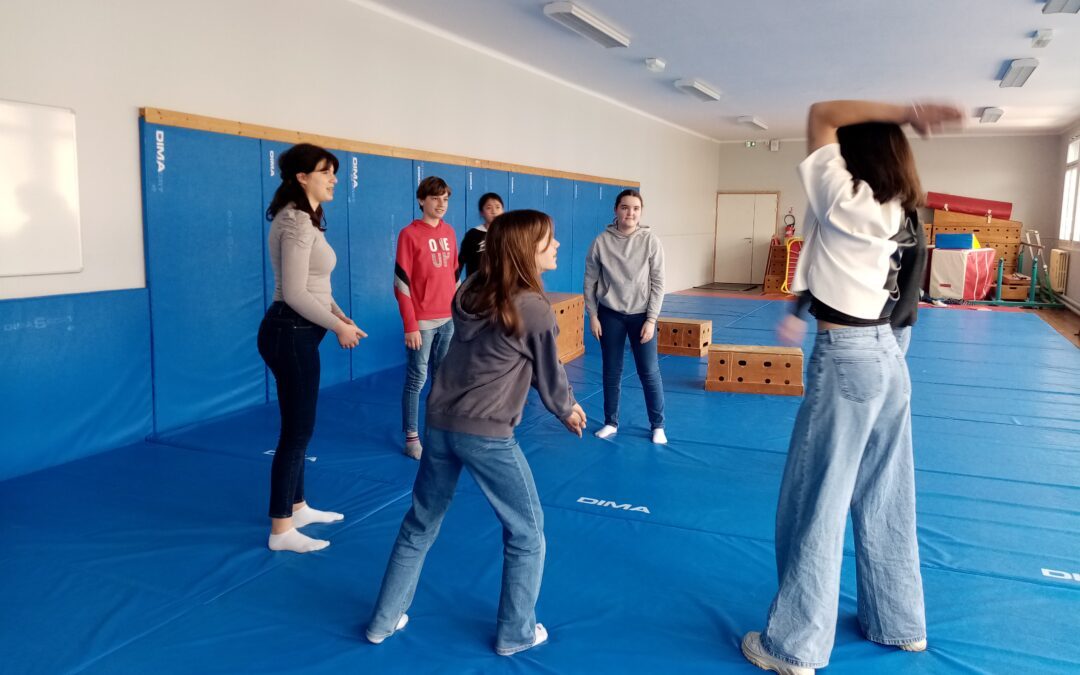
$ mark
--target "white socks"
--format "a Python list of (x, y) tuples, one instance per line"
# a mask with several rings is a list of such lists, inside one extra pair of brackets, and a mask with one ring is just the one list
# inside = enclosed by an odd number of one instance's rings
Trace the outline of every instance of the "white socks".
[(655, 444), (666, 444), (668, 441), (665, 432), (663, 428), (657, 428), (652, 430), (652, 442)]
[(301, 533), (294, 528), (280, 534), (271, 534), (269, 537), (268, 546), (270, 550), (279, 551), (290, 551), (300, 553), (304, 553), (321, 550), (329, 546), (331, 542), (324, 540), (320, 540), (311, 538)]
[(511, 656), (522, 651), (538, 646), (547, 642), (549, 636), (547, 631), (543, 625), (538, 622), (535, 626), (534, 640), (531, 645), (525, 646), (512, 651), (499, 651), (497, 648), (496, 652), (501, 656)]
[(292, 514), (293, 523), (295, 528), (301, 528), (314, 523), (330, 523), (342, 521), (345, 518), (343, 514), (335, 512), (317, 510), (306, 505), (300, 509), (295, 511)]
[[(402, 630), (407, 624), (409, 619), (408, 615), (403, 613), (396, 626), (394, 632)], [(366, 634), (367, 640), (373, 644), (381, 644), (388, 636), (374, 637), (369, 634)]]
[(606, 424), (602, 427), (593, 434), (598, 438), (602, 439), (606, 439), (613, 436), (617, 433), (617, 428), (618, 427)]

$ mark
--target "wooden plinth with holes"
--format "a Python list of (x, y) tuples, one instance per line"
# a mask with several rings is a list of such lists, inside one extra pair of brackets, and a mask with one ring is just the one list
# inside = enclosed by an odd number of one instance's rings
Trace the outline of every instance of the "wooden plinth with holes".
[(803, 353), (801, 349), (775, 346), (755, 346), (714, 344), (709, 347), (707, 373), (705, 387), (707, 391), (802, 396), (804, 391), (802, 376), (803, 372)]
[(712, 320), (669, 317), (660, 316), (656, 326), (658, 352), (662, 354), (701, 357), (706, 356), (712, 336)]
[(561, 293), (551, 292), (546, 294), (554, 313), (559, 331), (557, 342), (558, 353), (560, 361), (565, 364), (583, 355), (585, 350), (584, 343), (584, 299), (582, 294)]

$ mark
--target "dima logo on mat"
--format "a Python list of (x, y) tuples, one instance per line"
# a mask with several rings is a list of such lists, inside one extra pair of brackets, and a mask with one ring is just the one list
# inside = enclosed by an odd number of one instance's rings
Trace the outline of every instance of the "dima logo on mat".
[(155, 134), (156, 160), (158, 174), (164, 172), (165, 168), (165, 133), (161, 130), (157, 130)]
[(651, 514), (648, 508), (644, 506), (634, 506), (630, 504), (619, 504), (613, 501), (604, 500), (600, 500), (588, 497), (579, 497), (577, 500), (578, 503), (616, 509), (621, 510)]
[(351, 183), (354, 190), (358, 187), (358, 157), (352, 157), (351, 162)]
[(269, 173), (272, 178), (276, 175), (275, 166), (275, 150), (269, 150)]
[(1070, 581), (1080, 582), (1080, 572), (1073, 573), (1057, 570), (1042, 568), (1041, 571), (1043, 576), (1055, 579)]

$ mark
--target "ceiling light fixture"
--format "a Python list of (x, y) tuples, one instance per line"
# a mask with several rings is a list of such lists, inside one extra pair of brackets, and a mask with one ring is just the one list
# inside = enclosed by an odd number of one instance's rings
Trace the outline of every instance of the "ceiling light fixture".
[(737, 118), (738, 123), (754, 126), (762, 130), (767, 130), (769, 127), (765, 122), (756, 116), (744, 115)]
[(718, 101), (721, 96), (721, 92), (693, 78), (675, 80), (674, 86), (685, 93), (705, 102)]
[(1020, 87), (1024, 85), (1039, 64), (1038, 60), (1034, 58), (1013, 59), (1009, 64), (1008, 68), (1000, 82), (1000, 87)]
[(1034, 34), (1032, 42), (1032, 47), (1037, 48), (1045, 48), (1051, 41), (1053, 37), (1053, 29), (1039, 29)]
[(980, 123), (995, 123), (1000, 119), (1003, 114), (1003, 110), (1001, 108), (993, 107), (984, 107), (980, 116)]
[(553, 20), (581, 35), (607, 48), (618, 47), (628, 47), (630, 43), (630, 38), (589, 12), (571, 2), (553, 2), (544, 6), (544, 14)]
[(1041, 11), (1045, 14), (1060, 13), (1076, 13), (1080, 12), (1080, 0), (1048, 0)]
[(650, 72), (659, 73), (664, 71), (666, 67), (666, 63), (663, 59), (656, 57), (645, 58), (645, 66)]

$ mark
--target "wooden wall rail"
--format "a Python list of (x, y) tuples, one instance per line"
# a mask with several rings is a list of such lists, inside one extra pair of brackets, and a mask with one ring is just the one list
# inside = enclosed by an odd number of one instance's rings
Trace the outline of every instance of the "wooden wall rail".
[(288, 130), (149, 107), (140, 108), (140, 115), (150, 123), (284, 142), (292, 144), (306, 142), (337, 150), (466, 166), (470, 167), (520, 173), (630, 187), (641, 187), (639, 182), (494, 161), (365, 142)]

